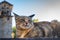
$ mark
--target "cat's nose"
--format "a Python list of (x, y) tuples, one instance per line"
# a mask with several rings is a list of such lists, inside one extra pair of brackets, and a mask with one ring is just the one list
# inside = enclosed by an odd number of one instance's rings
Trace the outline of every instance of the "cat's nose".
[(29, 22), (26, 22), (26, 26), (28, 23)]
[(25, 26), (29, 25), (28, 24), (28, 22), (25, 22)]
[(25, 23), (28, 24), (28, 20), (26, 20)]

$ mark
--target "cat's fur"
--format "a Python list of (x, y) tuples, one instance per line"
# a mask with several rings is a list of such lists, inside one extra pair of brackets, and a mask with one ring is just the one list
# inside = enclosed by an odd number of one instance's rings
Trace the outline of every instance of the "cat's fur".
[[(33, 37), (52, 37), (53, 35), (52, 35), (53, 30), (50, 24), (50, 22), (46, 22), (44, 21), (44, 22), (37, 22), (37, 23), (32, 22), (32, 18), (34, 15), (31, 15), (31, 16), (19, 16), (19, 15), (15, 14), (15, 20), (16, 20), (16, 38), (33, 38)], [(21, 37), (21, 35), (24, 33), (24, 34), (27, 33), (24, 37)], [(27, 30), (31, 29), (29, 32)], [(31, 28), (32, 28), (32, 29)], [(25, 32), (24, 32), (25, 31)]]
[(60, 37), (60, 22), (56, 20), (52, 20), (51, 23), (51, 27), (52, 27), (54, 31), (52, 32), (54, 37)]

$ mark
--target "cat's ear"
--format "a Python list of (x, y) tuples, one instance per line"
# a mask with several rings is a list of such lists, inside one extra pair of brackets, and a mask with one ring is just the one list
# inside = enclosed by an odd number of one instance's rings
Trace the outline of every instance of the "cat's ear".
[(17, 14), (13, 12), (14, 16), (20, 16), (18, 15)]
[(35, 16), (35, 14), (28, 16), (31, 17), (31, 18)]

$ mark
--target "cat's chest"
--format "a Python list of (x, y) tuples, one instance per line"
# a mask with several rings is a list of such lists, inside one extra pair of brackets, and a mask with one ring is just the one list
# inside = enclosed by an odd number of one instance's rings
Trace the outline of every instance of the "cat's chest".
[[(26, 30), (17, 30), (17, 33), (18, 35), (17, 36), (18, 36), (18, 38), (26, 38), (28, 34), (30, 34), (30, 32), (32, 31), (32, 29), (26, 29)], [(31, 35), (30, 36), (31, 36)]]

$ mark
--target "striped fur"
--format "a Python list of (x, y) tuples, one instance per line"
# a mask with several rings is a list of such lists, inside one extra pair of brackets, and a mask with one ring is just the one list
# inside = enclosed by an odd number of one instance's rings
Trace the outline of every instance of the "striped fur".
[[(20, 16), (16, 14), (15, 13), (16, 26), (16, 38), (20, 38), (20, 37), (24, 31), (28, 32), (25, 30), (29, 30), (32, 26), (34, 28), (30, 30), (24, 37), (24, 38), (28, 38), (39, 37), (54, 37), (53, 33), (54, 33), (54, 30), (55, 32), (55, 33), (58, 31), (56, 31), (55, 31), (53, 26), (54, 23), (45, 21), (39, 22), (36, 23), (32, 22), (32, 18), (25, 16)], [(27, 20), (30, 25), (27, 25), (31, 27), (25, 27), (27, 26), (22, 27), (24, 26), (21, 27), (20, 25), (24, 23), (23, 21), (23, 23), (21, 22), (20, 21), (22, 17), (24, 20), (27, 18)], [(56, 35), (60, 35), (59, 34), (55, 34)], [(58, 30), (56, 28), (55, 26), (55, 29)], [(30, 21), (31, 22), (28, 21), (29, 19)]]

